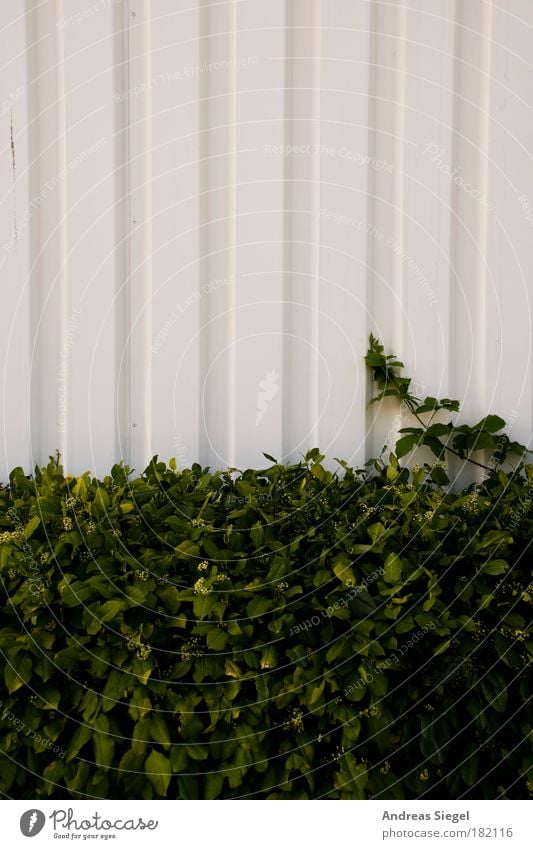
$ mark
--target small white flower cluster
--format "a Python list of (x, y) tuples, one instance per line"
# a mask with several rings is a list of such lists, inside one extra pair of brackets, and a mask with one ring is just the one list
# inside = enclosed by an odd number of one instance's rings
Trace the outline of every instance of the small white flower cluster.
[(146, 660), (151, 654), (151, 648), (141, 643), (139, 636), (129, 636), (126, 640), (126, 644), (129, 651), (134, 651), (137, 657), (142, 660)]
[(144, 660), (148, 659), (148, 658), (151, 654), (151, 649), (147, 646), (145, 646), (141, 645), (136, 651), (136, 655), (139, 659)]
[(208, 596), (211, 592), (211, 587), (207, 586), (205, 578), (201, 577), (195, 582), (194, 587), (194, 595)]
[(0, 544), (5, 544), (23, 539), (24, 538), (24, 534), (22, 530), (17, 530), (11, 532), (7, 531), (0, 533)]
[(197, 568), (199, 572), (204, 572), (208, 570), (209, 566), (208, 561), (204, 560), (199, 564)]
[(77, 497), (70, 496), (66, 498), (65, 502), (65, 506), (70, 509), (73, 509), (76, 505), (78, 501)]
[(206, 521), (204, 519), (200, 518), (196, 518), (191, 520), (191, 525), (194, 527), (203, 527), (206, 525)]
[(288, 589), (288, 583), (284, 581), (282, 581), (278, 583), (276, 588), (279, 593), (281, 593)]
[(14, 568), (12, 568), (8, 570), (8, 574), (9, 578), (13, 579), (17, 577), (18, 573), (18, 570)]
[(149, 574), (148, 570), (142, 569), (144, 570), (136, 570), (135, 573), (135, 577), (142, 581), (147, 581), (149, 578)]
[(372, 515), (378, 512), (379, 512), (377, 507), (373, 506), (369, 506), (365, 504), (363, 504), (361, 510), (362, 508), (362, 512), (366, 515)]
[(65, 517), (64, 519), (63, 517), (63, 527), (65, 531), (71, 531), (73, 526), (72, 521), (69, 517)]
[(289, 712), (289, 718), (285, 724), (285, 728), (296, 731), (302, 731), (304, 727), (303, 718), (303, 711), (299, 708), (293, 707)]
[(194, 657), (200, 656), (200, 652), (198, 648), (199, 637), (193, 636), (188, 643), (185, 643), (182, 647), (180, 655), (182, 661), (188, 661)]
[(479, 496), (476, 492), (469, 494), (467, 501), (464, 506), (464, 509), (475, 514), (479, 513), (480, 509)]
[(86, 531), (87, 529), (87, 533), (92, 533), (96, 531), (96, 526), (94, 522), (93, 521), (89, 521), (87, 524)]

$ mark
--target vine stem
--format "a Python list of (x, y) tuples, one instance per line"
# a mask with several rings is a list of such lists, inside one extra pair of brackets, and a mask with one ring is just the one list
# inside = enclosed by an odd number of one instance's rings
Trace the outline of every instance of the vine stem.
[[(471, 463), (487, 471), (491, 471), (490, 467), (483, 464), (475, 460), (468, 456), (466, 457), (462, 457), (461, 454), (451, 447), (441, 443), (444, 449), (461, 459)], [(419, 416), (411, 402), (408, 399), (406, 402), (410, 410), (417, 420), (422, 426), (425, 430), (427, 426)]]
[[(491, 471), (490, 467), (471, 458), (470, 456), (462, 457), (461, 454), (451, 447), (441, 443), (443, 449), (449, 452), (460, 459), (464, 460), (488, 472)], [(424, 430), (427, 430), (428, 426), (420, 417), (416, 409), (414, 402), (411, 397), (405, 397), (403, 399), (411, 412)], [(401, 389), (396, 382), (396, 377), (394, 373), (390, 373), (390, 381), (401, 391)], [(436, 414), (433, 413), (432, 418)]]

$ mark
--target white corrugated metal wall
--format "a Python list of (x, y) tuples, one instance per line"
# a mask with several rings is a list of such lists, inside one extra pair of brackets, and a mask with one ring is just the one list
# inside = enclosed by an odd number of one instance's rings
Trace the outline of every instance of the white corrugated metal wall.
[(403, 358), (422, 392), (462, 399), (469, 420), (490, 410), (510, 420), (514, 438), (530, 440), (532, 415), (531, 302), (533, 267), (533, 81), (530, 62), (533, 33), (533, 7), (529, 0), (389, 0), (130, 0), (14, 0), (5, 6), (0, 31), (0, 212), (2, 423), (1, 480), (16, 464), (29, 468), (59, 448), (70, 471), (105, 471), (120, 457), (139, 469), (155, 453), (185, 465), (198, 460), (216, 466), (261, 464), (263, 451), (289, 460), (310, 446), (359, 463), (376, 454), (399, 422), (394, 406), (368, 411), (369, 388), (363, 361), (370, 329)]

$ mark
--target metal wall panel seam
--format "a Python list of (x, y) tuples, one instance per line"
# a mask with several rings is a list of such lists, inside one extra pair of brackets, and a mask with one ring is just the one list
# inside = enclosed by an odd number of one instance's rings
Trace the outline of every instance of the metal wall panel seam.
[[(69, 358), (66, 354), (67, 342), (69, 302), (68, 279), (68, 253), (69, 249), (68, 238), (67, 207), (68, 177), (59, 186), (58, 196), (59, 266), (57, 278), (60, 312), (58, 318), (58, 332), (60, 348), (59, 358), (60, 362), (59, 369), (64, 372), (65, 414), (64, 432), (59, 426), (59, 449), (66, 467), (69, 461), (68, 451), (70, 419), (69, 414), (69, 391), (70, 377)], [(59, 167), (58, 173), (63, 173), (67, 168), (66, 136), (67, 132), (65, 74), (65, 45), (63, 29), (56, 27), (57, 87), (58, 92), (57, 105), (57, 140)], [(61, 20), (64, 15), (64, 0), (56, 0), (56, 20)]]
[(238, 33), (237, 0), (230, 0), (228, 10), (229, 95), (228, 102), (228, 151), (229, 155), (228, 168), (228, 241), (227, 274), (229, 282), (228, 291), (229, 302), (227, 314), (228, 330), (228, 365), (227, 436), (226, 456), (230, 467), (236, 466), (236, 407), (237, 403), (236, 390), (236, 309), (237, 263), (236, 173), (237, 169), (236, 157), (237, 153), (237, 37)]
[[(477, 211), (476, 243), (477, 255), (475, 332), (475, 338), (477, 355), (474, 359), (477, 378), (477, 395), (480, 408), (484, 408), (487, 401), (487, 384), (486, 361), (487, 341), (486, 322), (488, 271), (487, 262), (488, 216), (482, 204), (478, 204)], [(480, 24), (481, 40), (481, 65), (479, 78), (480, 92), (480, 125), (478, 145), (479, 152), (477, 177), (480, 190), (484, 197), (488, 197), (489, 182), (490, 142), (490, 127), (491, 121), (490, 104), (491, 82), (491, 57), (492, 11), (493, 0), (484, 0), (482, 7), (482, 16)]]
[(128, 272), (129, 294), (129, 359), (130, 461), (138, 469), (144, 466), (151, 456), (151, 215), (150, 152), (151, 148), (150, 117), (150, 41), (150, 0), (130, 0), (127, 8), (128, 20), (128, 90), (141, 92), (136, 96), (128, 98), (128, 123), (129, 267)]

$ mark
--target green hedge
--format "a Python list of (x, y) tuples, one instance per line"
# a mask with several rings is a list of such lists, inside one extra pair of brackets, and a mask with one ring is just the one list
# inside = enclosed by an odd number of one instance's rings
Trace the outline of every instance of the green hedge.
[(480, 486), (455, 495), (441, 488), (437, 468), (401, 469), (395, 456), (370, 475), (341, 463), (338, 474), (325, 470), (317, 450), (288, 468), (273, 461), (265, 470), (211, 473), (197, 465), (182, 472), (155, 459), (140, 477), (132, 479), (128, 468), (117, 464), (105, 479), (65, 476), (57, 459), (30, 477), (16, 468), (0, 494), (1, 629), (0, 792), (13, 798), (263, 798), (267, 799), (526, 798), (530, 750), (526, 677), (531, 590), (533, 467), (526, 465), (513, 475), (494, 470)]

